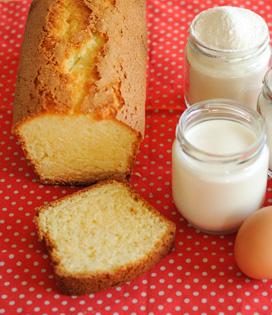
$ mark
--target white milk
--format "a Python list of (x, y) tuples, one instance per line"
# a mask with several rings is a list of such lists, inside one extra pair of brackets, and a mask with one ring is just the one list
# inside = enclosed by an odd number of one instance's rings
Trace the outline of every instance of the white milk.
[(269, 33), (268, 28), (265, 22), (260, 16), (253, 12), (246, 9), (226, 6), (209, 9), (200, 13), (193, 21), (190, 28), (190, 33), (185, 51), (186, 55), (185, 78), (185, 98), (187, 105), (191, 105), (197, 102), (210, 99), (219, 98), (232, 99), (253, 109), (256, 109), (258, 96), (260, 92), (262, 84), (262, 80), (269, 66), (270, 61), (271, 51), (269, 44)]
[[(205, 231), (213, 233), (226, 233), (236, 230), (247, 216), (262, 205), (266, 190), (268, 162), (268, 150), (265, 142), (259, 153), (254, 157), (247, 157), (243, 162), (243, 153), (256, 144), (257, 138), (256, 134), (247, 126), (232, 120), (218, 119), (204, 121), (194, 125), (183, 134), (189, 144), (190, 150), (186, 153), (178, 139), (174, 140), (172, 155), (172, 181), (173, 199), (178, 209), (185, 218), (195, 226)], [(240, 161), (230, 162), (229, 156), (240, 157)], [(225, 156), (229, 161), (222, 162)], [(198, 149), (203, 154), (198, 156)]]

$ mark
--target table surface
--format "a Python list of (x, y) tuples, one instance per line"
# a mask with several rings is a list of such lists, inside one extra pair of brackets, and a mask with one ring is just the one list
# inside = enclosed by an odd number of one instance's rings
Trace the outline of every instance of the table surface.
[[(171, 192), (171, 146), (177, 121), (184, 108), (183, 93), (183, 51), (186, 40), (188, 24), (198, 12), (214, 5), (228, 4), (247, 7), (254, 10), (264, 17), (272, 30), (272, 5), (271, 0), (256, 1), (252, 0), (232, 0), (228, 1), (194, 0), (182, 1), (148, 0), (147, 9), (149, 40), (149, 57), (146, 122), (146, 136), (136, 162), (131, 182), (135, 189), (177, 225), (175, 248), (172, 252), (151, 270), (140, 277), (120, 287), (116, 287), (97, 294), (70, 297), (60, 294), (55, 285), (52, 269), (43, 244), (38, 242), (33, 223), (35, 208), (76, 190), (70, 187), (45, 186), (38, 183), (32, 171), (24, 158), (16, 140), (11, 133), (12, 106), (19, 55), (27, 13), (30, 0), (0, 0), (0, 202), (0, 314), (118, 314), (271, 314), (272, 281), (258, 281), (247, 278), (238, 269), (233, 258), (233, 246), (235, 235), (221, 236), (206, 235), (191, 227), (178, 213), (172, 201)], [(269, 182), (265, 205), (272, 203), (271, 182)]]

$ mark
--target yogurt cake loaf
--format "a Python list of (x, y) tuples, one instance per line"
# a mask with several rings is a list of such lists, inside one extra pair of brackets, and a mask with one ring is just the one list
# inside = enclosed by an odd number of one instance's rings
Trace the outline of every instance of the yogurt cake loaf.
[(97, 184), (47, 205), (41, 208), (35, 217), (35, 221), (39, 236), (46, 244), (53, 264), (57, 285), (64, 294), (83, 294), (99, 291), (115, 285), (119, 285), (138, 276), (150, 268), (171, 250), (174, 241), (175, 231), (175, 225), (164, 217), (130, 188), (126, 183), (111, 180)]
[(14, 106), (14, 131), (17, 135), (27, 158), (31, 162), (42, 183), (57, 184), (85, 184), (108, 178), (126, 178), (130, 174), (135, 156), (144, 133), (144, 112), (146, 81), (146, 45), (145, 0), (34, 0), (30, 8), (21, 55)]

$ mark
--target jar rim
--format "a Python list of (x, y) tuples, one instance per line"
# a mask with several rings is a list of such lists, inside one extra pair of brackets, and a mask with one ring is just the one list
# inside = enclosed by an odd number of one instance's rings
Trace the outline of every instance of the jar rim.
[(272, 66), (266, 73), (264, 77), (263, 82), (265, 88), (265, 92), (267, 96), (271, 99), (272, 99)]
[[(260, 114), (252, 109), (227, 99), (215, 99), (211, 100), (208, 100), (196, 103), (185, 110), (180, 118), (176, 128), (176, 137), (184, 152), (192, 158), (199, 161), (206, 162), (223, 164), (232, 163), (243, 163), (252, 159), (260, 153), (266, 143), (266, 134), (264, 121)], [(205, 113), (206, 118), (196, 122), (196, 124), (206, 121), (223, 119), (233, 121), (240, 123), (244, 122), (243, 125), (249, 124), (247, 125), (255, 128), (256, 141), (250, 145), (244, 150), (229, 154), (219, 154), (211, 153), (199, 148), (191, 143), (186, 137), (186, 123), (190, 122), (194, 116), (201, 114)], [(232, 117), (226, 118), (226, 115), (232, 115)]]
[(248, 49), (218, 49), (210, 47), (200, 40), (198, 38), (195, 31), (195, 25), (198, 19), (197, 15), (192, 22), (189, 27), (189, 39), (191, 43), (203, 53), (208, 56), (216, 58), (222, 58), (222, 59), (238, 61), (252, 58), (260, 54), (269, 46), (270, 40), (269, 30), (267, 27), (267, 33), (263, 41), (252, 47)]

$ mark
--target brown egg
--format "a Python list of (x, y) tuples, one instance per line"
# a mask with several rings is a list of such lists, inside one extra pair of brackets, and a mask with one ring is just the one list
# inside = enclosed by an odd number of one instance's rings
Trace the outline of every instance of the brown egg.
[(235, 258), (238, 266), (241, 270), (244, 273), (248, 276), (255, 279), (272, 278), (272, 206), (261, 209), (257, 211), (244, 221), (237, 234), (235, 242), (234, 251)]

